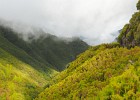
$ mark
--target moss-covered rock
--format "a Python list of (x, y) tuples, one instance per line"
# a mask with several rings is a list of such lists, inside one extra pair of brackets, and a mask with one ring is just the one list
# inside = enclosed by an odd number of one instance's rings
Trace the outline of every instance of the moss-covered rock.
[(130, 48), (136, 46), (140, 46), (140, 12), (136, 12), (132, 17), (129, 22), (129, 24), (126, 24), (121, 31), (121, 32), (118, 38), (118, 41), (122, 46)]

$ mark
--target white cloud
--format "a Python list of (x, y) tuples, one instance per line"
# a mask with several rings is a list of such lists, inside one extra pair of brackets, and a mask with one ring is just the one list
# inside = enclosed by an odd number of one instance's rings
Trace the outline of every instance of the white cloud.
[(9, 20), (16, 22), (21, 22), (30, 25), (38, 26), (44, 28), (46, 28), (47, 32), (49, 32), (59, 36), (64, 36), (68, 37), (75, 36), (79, 36), (84, 37), (87, 42), (91, 44), (98, 44), (104, 42), (109, 42), (113, 41), (114, 38), (111, 34), (116, 31), (122, 28), (125, 23), (128, 23), (129, 19), (130, 19), (132, 14), (136, 11), (136, 4), (138, 0), (0, 0), (0, 16), (2, 19)]

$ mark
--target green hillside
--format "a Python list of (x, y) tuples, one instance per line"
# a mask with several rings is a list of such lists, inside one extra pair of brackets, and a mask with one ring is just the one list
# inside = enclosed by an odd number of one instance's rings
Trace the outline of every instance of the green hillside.
[[(59, 38), (54, 36), (50, 35), (46, 37), (44, 34), (39, 37), (41, 38), (36, 39), (31, 40), (33, 41), (25, 41), (21, 38), (20, 38), (19, 34), (14, 31), (8, 27), (0, 26), (0, 84), (0, 100), (31, 100), (37, 96), (44, 88), (45, 85), (49, 83), (51, 79), (54, 75), (58, 73), (56, 70), (61, 70), (65, 68), (66, 64), (67, 64), (74, 59), (75, 59), (75, 56), (87, 48), (88, 46), (86, 43), (78, 39), (74, 40), (69, 43), (63, 42), (65, 41), (61, 40), (54, 41)], [(76, 47), (79, 46), (79, 48)]]
[[(50, 67), (49, 69), (45, 64), (39, 62), (29, 55), (23, 50), (18, 47), (4, 37), (3, 37), (2, 33), (3, 34), (1, 30), (0, 31), (0, 48), (4, 50), (17, 58), (22, 61), (32, 66), (38, 70), (44, 73), (48, 73), (50, 71)], [(14, 38), (12, 37), (10, 38), (14, 40)], [(23, 44), (22, 46), (24, 46)]]
[[(36, 33), (41, 35), (36, 38), (34, 35), (30, 34), (29, 35), (29, 39), (28, 41), (24, 41), (21, 37), (20, 39), (21, 35), (22, 34), (18, 34), (11, 29), (6, 27), (1, 26), (0, 29), (1, 32), (3, 37), (7, 39), (10, 42), (19, 48), (23, 50), (29, 55), (38, 61), (44, 64), (49, 67), (53, 68), (60, 71), (65, 69), (67, 64), (75, 59), (77, 55), (84, 51), (88, 48), (88, 45), (84, 42), (78, 38), (76, 38), (68, 42), (67, 41), (52, 35), (44, 33), (44, 32), (40, 30), (38, 31), (35, 30)], [(30, 62), (28, 59), (26, 62)]]
[(25, 63), (15, 57), (9, 53), (4, 50), (0, 48), (0, 100), (30, 100), (36, 97), (37, 94), (42, 90), (44, 85), (47, 84), (50, 79), (51, 75), (52, 75), (57, 72), (50, 70), (51, 72), (47, 71), (49, 72), (45, 74), (46, 73), (41, 72), (28, 64)]
[(33, 31), (40, 35), (36, 39), (36, 35), (28, 34), (28, 42), (24, 40), (21, 35), (10, 28), (0, 25), (0, 100), (140, 100), (140, 37), (140, 0), (137, 5), (138, 12), (135, 13), (130, 21), (130, 23), (125, 25), (120, 34), (116, 43), (104, 44), (89, 47), (85, 42), (78, 38), (75, 38), (71, 40), (68, 40), (57, 37), (56, 36), (44, 33), (42, 30)]
[(47, 100), (45, 99), (54, 100), (140, 100), (140, 46), (140, 10), (140, 0), (139, 1), (137, 5), (138, 12), (135, 13), (130, 21), (130, 23), (125, 25), (120, 34), (118, 38), (119, 43), (103, 44), (96, 46), (91, 47), (86, 51), (78, 56), (76, 60), (69, 64), (69, 65), (66, 70), (63, 71), (54, 78), (50, 83), (46, 85), (46, 89), (42, 92), (39, 95), (35, 100)]
[(42, 92), (36, 100), (47, 100), (45, 99), (54, 100), (135, 100), (137, 97), (137, 100), (140, 96), (140, 85), (139, 87), (140, 82), (139, 77), (140, 79), (140, 61), (140, 48), (138, 47), (133, 48), (129, 50), (125, 48), (120, 47), (118, 44), (104, 44), (98, 46), (92, 47), (82, 54), (74, 61), (70, 64), (69, 68), (59, 74), (53, 81), (51, 85), (47, 84), (48, 88), (46, 88), (44, 92)]
[(4, 38), (2, 34), (3, 34), (1, 30), (0, 31), (0, 100), (31, 100), (36, 97), (36, 96), (50, 80), (53, 76), (54, 75), (58, 73), (58, 72), (53, 69), (50, 68), (44, 64), (39, 62), (30, 56), (23, 50), (19, 48), (5, 38)]

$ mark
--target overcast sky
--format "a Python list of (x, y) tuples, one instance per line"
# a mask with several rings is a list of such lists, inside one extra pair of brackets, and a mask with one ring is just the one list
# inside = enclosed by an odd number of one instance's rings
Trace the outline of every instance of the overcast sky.
[(132, 15), (136, 10), (136, 4), (138, 0), (0, 0), (0, 18), (3, 19), (15, 22), (20, 22), (29, 25), (45, 28), (46, 31), (50, 33), (54, 34), (58, 36), (72, 37), (73, 36), (79, 36), (86, 40), (88, 43), (93, 44), (99, 44), (105, 42), (109, 42), (113, 41), (117, 33), (115, 33), (116, 31), (121, 29), (122, 28), (124, 24), (128, 23)]

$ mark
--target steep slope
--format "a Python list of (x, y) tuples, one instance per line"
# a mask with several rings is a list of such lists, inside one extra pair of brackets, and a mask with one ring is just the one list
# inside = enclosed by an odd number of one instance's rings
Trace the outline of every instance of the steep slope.
[(75, 56), (87, 48), (88, 46), (86, 43), (78, 39), (73, 40), (75, 41), (67, 42), (63, 41), (65, 40), (60, 40), (56, 37), (51, 35), (47, 35), (47, 36), (43, 34), (37, 39), (32, 38), (32, 34), (30, 38), (30, 41), (27, 42), (20, 38), (19, 34), (12, 30), (12, 29), (2, 26), (0, 26), (0, 84), (0, 100), (31, 100), (37, 96), (37, 94), (41, 92), (46, 84), (48, 84), (53, 76), (58, 73), (55, 69), (60, 70), (62, 70), (66, 64), (67, 64), (72, 60), (76, 57)]
[[(59, 73), (52, 69), (50, 68), (44, 64), (39, 62), (30, 56), (23, 50), (19, 48), (12, 43), (4, 37), (3, 36), (3, 31), (0, 30), (0, 100), (30, 100), (36, 97), (36, 96), (50, 80), (53, 75)], [(8, 32), (8, 29), (7, 30)]]
[[(4, 33), (2, 29), (0, 29), (0, 48), (1, 48), (5, 51), (9, 53), (17, 58), (22, 61), (30, 65), (39, 71), (41, 71), (43, 73), (47, 73), (51, 72), (51, 69), (47, 66), (44, 64), (39, 62), (35, 59), (26, 53), (26, 52), (15, 45), (6, 38), (3, 36), (5, 34), (6, 36), (5, 31)], [(11, 38), (12, 39), (14, 40), (12, 41), (18, 42), (20, 42), (13, 39), (15, 39), (13, 34)], [(10, 30), (6, 29), (5, 29), (7, 33), (12, 34)], [(25, 45), (20, 44), (23, 46)]]
[(84, 51), (88, 48), (88, 45), (80, 39), (76, 38), (70, 41), (69, 42), (65, 40), (49, 34), (46, 34), (42, 31), (34, 31), (36, 32), (41, 35), (37, 37), (39, 38), (34, 37), (34, 35), (30, 35), (29, 38), (29, 42), (25, 41), (17, 35), (17, 33), (13, 31), (9, 28), (8, 28), (1, 26), (0, 30), (3, 34), (1, 35), (16, 46), (23, 50), (29, 55), (38, 61), (45, 64), (46, 65), (57, 70), (61, 70), (65, 69), (67, 64), (75, 59), (77, 55)]
[(118, 38), (118, 42), (123, 46), (128, 47), (128, 48), (136, 46), (140, 46), (140, 10), (139, 12), (140, 8), (140, 0), (137, 4), (137, 8), (138, 12), (135, 13), (132, 17), (128, 25), (127, 23), (122, 30), (121, 33)]
[(0, 100), (31, 100), (36, 97), (37, 94), (42, 90), (44, 85), (47, 84), (50, 79), (50, 77), (56, 72), (52, 70), (51, 74), (50, 72), (46, 74), (35, 69), (31, 66), (23, 62), (12, 55), (4, 50), (0, 48)]
[[(54, 100), (107, 100), (139, 100), (140, 98), (140, 47), (136, 47), (136, 46), (140, 46), (140, 11), (139, 11), (135, 13), (130, 21), (130, 23), (125, 25), (120, 34), (118, 38), (119, 45), (118, 43), (108, 44), (104, 44), (97, 46), (91, 47), (86, 51), (80, 55), (78, 57), (76, 60), (69, 64), (68, 68), (55, 77), (51, 83), (46, 85), (46, 89), (41, 93), (39, 95), (36, 99), (37, 100), (47, 100), (45, 99)], [(140, 10), (140, 0), (139, 1), (137, 5), (138, 10)], [(123, 48), (123, 47), (127, 47), (128, 48)], [(133, 47), (135, 48), (130, 48)]]
[(45, 99), (54, 100), (78, 100), (82, 99), (89, 100), (127, 100), (138, 99), (140, 94), (139, 86), (140, 82), (139, 78), (140, 76), (139, 72), (140, 70), (140, 57), (139, 59), (140, 53), (140, 48), (138, 47), (133, 48), (129, 50), (125, 48), (120, 47), (118, 44), (103, 44), (105, 45), (101, 45), (89, 48), (87, 51), (82, 54), (74, 61), (73, 61), (67, 69), (59, 74), (54, 80), (50, 86), (48, 83), (47, 87), (44, 92), (42, 92), (36, 100), (47, 100)]

